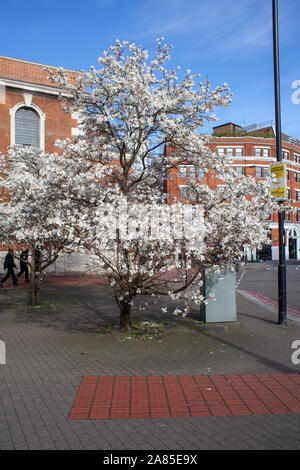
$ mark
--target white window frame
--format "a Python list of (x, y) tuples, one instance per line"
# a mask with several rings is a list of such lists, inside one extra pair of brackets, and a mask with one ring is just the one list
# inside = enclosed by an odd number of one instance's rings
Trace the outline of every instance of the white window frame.
[(294, 162), (296, 163), (300, 163), (300, 155), (296, 153), (294, 153)]
[[(255, 177), (257, 178), (261, 178), (262, 176), (263, 171), (262, 173), (262, 167), (260, 166), (255, 166)], [(258, 177), (257, 173), (260, 172), (260, 174)]]
[(239, 165), (235, 167), (236, 169), (235, 174), (236, 172), (236, 177), (239, 178), (243, 176), (244, 172), (244, 167), (240, 165)]
[(290, 155), (289, 151), (282, 149), (282, 159), (289, 160), (289, 155)]
[(39, 138), (40, 136), (39, 149), (45, 152), (45, 115), (42, 111), (38, 106), (31, 103), (30, 104), (23, 102), (17, 104), (10, 109), (10, 146), (15, 145), (15, 120), (16, 112), (20, 109), (24, 107), (34, 110), (38, 114), (39, 118)]
[(189, 168), (189, 179), (196, 179), (196, 167), (194, 165), (190, 165)]
[(261, 157), (262, 149), (260, 148), (255, 148), (255, 157)]

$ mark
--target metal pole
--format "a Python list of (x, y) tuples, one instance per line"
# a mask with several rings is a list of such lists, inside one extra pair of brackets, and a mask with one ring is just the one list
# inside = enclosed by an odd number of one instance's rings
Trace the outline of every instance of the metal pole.
[[(279, 66), (278, 28), (278, 0), (272, 0), (273, 20), (273, 45), (274, 67), (274, 78), (275, 100), (275, 114), (276, 136), (276, 143), (277, 161), (282, 162), (282, 153), (281, 149), (282, 145), (281, 132), (281, 122), (280, 99), (280, 89)], [(286, 274), (285, 251), (284, 228), (284, 212), (278, 211), (278, 218), (279, 242), (279, 254), (278, 277), (278, 324), (286, 324)]]

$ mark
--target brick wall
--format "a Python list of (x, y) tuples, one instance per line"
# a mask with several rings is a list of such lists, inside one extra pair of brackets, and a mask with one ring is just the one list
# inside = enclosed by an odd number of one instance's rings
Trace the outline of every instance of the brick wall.
[[(57, 84), (50, 83), (47, 77), (48, 77), (48, 73), (44, 70), (45, 66), (54, 70), (58, 67), (48, 66), (44, 65), (16, 59), (7, 57), (0, 56), (0, 78), (16, 79), (21, 80), (25, 82), (33, 83), (55, 87), (57, 88)], [(75, 81), (77, 75), (75, 71), (66, 71), (69, 79), (72, 83)]]

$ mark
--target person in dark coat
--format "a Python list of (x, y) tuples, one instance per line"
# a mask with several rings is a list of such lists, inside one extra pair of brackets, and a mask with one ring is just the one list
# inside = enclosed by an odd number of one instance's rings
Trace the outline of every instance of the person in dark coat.
[(4, 268), (7, 269), (6, 275), (1, 279), (0, 283), (0, 287), (2, 287), (4, 282), (11, 276), (13, 281), (13, 283), (16, 287), (18, 285), (17, 283), (17, 279), (14, 272), (14, 268), (16, 268), (16, 266), (14, 262), (13, 253), (13, 249), (9, 248), (4, 261)]
[(20, 271), (17, 275), (17, 277), (20, 277), (24, 272), (25, 276), (25, 281), (28, 282), (29, 282), (28, 273), (28, 263), (26, 262), (28, 259), (28, 249), (26, 249), (21, 252), (20, 261)]

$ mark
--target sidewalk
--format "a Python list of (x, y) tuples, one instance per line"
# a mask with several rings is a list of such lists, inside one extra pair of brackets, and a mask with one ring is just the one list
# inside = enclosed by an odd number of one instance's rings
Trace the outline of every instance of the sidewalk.
[[(162, 316), (161, 307), (166, 303), (149, 304), (145, 312), (135, 312), (134, 319), (154, 321), (160, 324), (160, 335), (154, 339), (144, 336), (131, 337), (114, 327), (118, 322), (118, 312), (100, 278), (61, 278), (48, 276), (41, 294), (41, 308), (27, 308), (26, 303), (28, 292), (25, 283), (16, 288), (9, 287), (10, 279), (0, 293), (0, 339), (5, 342), (7, 355), (6, 365), (0, 365), (0, 449), (55, 449), (142, 450), (261, 449), (300, 449), (300, 406), (300, 365), (292, 364), (292, 342), (300, 339), (300, 324), (289, 320), (287, 327), (277, 325), (275, 314), (237, 294), (238, 322), (229, 324), (201, 325), (197, 320), (197, 311), (193, 312), (192, 319), (174, 321), (171, 314)], [(153, 394), (148, 386), (163, 391), (155, 407), (165, 406), (167, 399), (168, 417), (162, 414), (139, 417), (118, 414), (102, 415), (104, 385), (99, 386), (103, 380), (121, 384), (121, 388), (115, 388), (118, 405), (129, 397), (136, 406), (146, 399), (153, 401)], [(87, 383), (90, 388), (93, 382), (99, 393), (93, 393), (93, 407), (100, 413), (80, 419), (72, 419), (71, 411), (77, 403), (90, 410), (88, 393), (80, 394)], [(266, 409), (250, 408), (245, 389), (246, 385), (251, 388), (257, 404), (265, 404)], [(198, 416), (190, 412), (192, 398), (195, 410), (208, 405), (208, 413)], [(185, 416), (173, 414), (171, 405), (189, 411)], [(221, 405), (226, 412), (221, 415), (212, 412), (212, 400), (217, 408)], [(231, 400), (243, 401), (244, 408), (239, 410)], [(126, 383), (131, 385), (129, 396)], [(112, 405), (112, 392), (108, 396)]]

